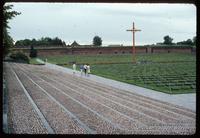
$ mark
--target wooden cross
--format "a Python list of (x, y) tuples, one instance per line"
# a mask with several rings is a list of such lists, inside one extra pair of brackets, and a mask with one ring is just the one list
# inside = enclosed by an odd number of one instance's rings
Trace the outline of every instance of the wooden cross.
[(138, 29), (135, 29), (134, 25), (134, 21), (133, 23), (133, 28), (131, 29), (125, 30), (127, 31), (131, 31), (133, 34), (133, 52), (132, 50), (133, 58), (133, 63), (136, 63), (135, 54), (136, 54), (135, 49), (135, 32), (138, 31), (142, 31)]

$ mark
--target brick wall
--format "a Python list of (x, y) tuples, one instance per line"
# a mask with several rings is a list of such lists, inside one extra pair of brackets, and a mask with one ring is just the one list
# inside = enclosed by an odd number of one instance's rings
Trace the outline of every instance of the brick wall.
[[(103, 47), (77, 48), (55, 48), (57, 47), (51, 48), (36, 48), (38, 51), (38, 56), (57, 55), (76, 54), (80, 54), (84, 55), (91, 54), (95, 55), (98, 54), (128, 54), (132, 53), (132, 47), (130, 46), (125, 46), (121, 47)], [(136, 46), (136, 53), (193, 53), (191, 52), (195, 53), (197, 51), (193, 48), (189, 47), (169, 47), (161, 47), (157, 46), (153, 47), (143, 46)], [(28, 55), (29, 55), (30, 51), (30, 49), (28, 48), (15, 48), (12, 50), (20, 50), (24, 52)]]

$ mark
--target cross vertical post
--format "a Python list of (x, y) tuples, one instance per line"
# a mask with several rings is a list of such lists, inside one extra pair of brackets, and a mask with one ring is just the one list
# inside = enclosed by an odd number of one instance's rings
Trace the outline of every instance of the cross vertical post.
[(136, 53), (135, 46), (135, 32), (138, 31), (142, 31), (138, 29), (135, 29), (134, 22), (133, 23), (133, 28), (131, 29), (125, 30), (127, 31), (131, 31), (133, 34), (133, 47), (132, 51), (133, 57), (133, 63), (136, 63), (136, 58), (135, 57)]

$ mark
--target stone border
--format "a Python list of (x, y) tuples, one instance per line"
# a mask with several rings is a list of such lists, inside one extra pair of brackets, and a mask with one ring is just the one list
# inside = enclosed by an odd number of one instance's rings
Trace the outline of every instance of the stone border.
[(8, 134), (9, 133), (10, 133), (8, 125), (8, 90), (5, 78), (5, 72), (3, 72), (3, 132)]

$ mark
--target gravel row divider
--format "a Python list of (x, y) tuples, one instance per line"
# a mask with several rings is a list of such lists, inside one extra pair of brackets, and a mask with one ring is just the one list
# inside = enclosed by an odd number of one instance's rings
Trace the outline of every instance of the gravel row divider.
[[(142, 130), (145, 131), (152, 131), (157, 130), (155, 131), (159, 130), (163, 132), (165, 130), (170, 130), (171, 128), (171, 132), (178, 130), (181, 130), (182, 132), (186, 132), (191, 130), (188, 128), (181, 128), (182, 124), (173, 123), (176, 124), (172, 126), (172, 124), (169, 125), (168, 123), (166, 126), (160, 125), (163, 127), (157, 126), (159, 125), (147, 127), (141, 127), (139, 128), (141, 132)], [(138, 129), (133, 128), (129, 128), (129, 130), (133, 129), (134, 131), (138, 131)], [(73, 92), (71, 92), (73, 95), (74, 91), (76, 93), (78, 93), (78, 91), (75, 91), (72, 89)], [(88, 101), (90, 99), (91, 101), (91, 98), (87, 99), (82, 100), (84, 101)], [(56, 83), (53, 83), (48, 85), (53, 85), (53, 84), (55, 85)], [(97, 109), (100, 107), (96, 106), (98, 107), (93, 107)], [(58, 88), (62, 88), (64, 87), (60, 87)], [(95, 98), (94, 101), (96, 101)], [(92, 102), (91, 105), (93, 105)], [(44, 83), (46, 82), (41, 82)], [(88, 106), (90, 105), (89, 103)], [(186, 126), (189, 127), (191, 126)], [(81, 100), (80, 98), (79, 100)], [(125, 123), (124, 121), (123, 123)]]
[(17, 79), (15, 75), (11, 69), (11, 64), (6, 62), (4, 65), (5, 65), (5, 76), (8, 86), (8, 124), (9, 134), (36, 134), (34, 133), (41, 134), (47, 134), (48, 132), (43, 123), (38, 115), (36, 111), (30, 102), (28, 98), (25, 94)]
[[(142, 115), (147, 116), (150, 118), (151, 118), (159, 122), (160, 123), (165, 123), (167, 119), (165, 117), (165, 121), (164, 119), (158, 119), (158, 116), (155, 115), (159, 115), (159, 114), (152, 112), (151, 113), (151, 114), (147, 112), (147, 113), (143, 110), (145, 109), (141, 110), (143, 109), (134, 109), (137, 107), (134, 105), (130, 106), (129, 104), (128, 107), (126, 102), (121, 103), (123, 102), (121, 101), (118, 100), (118, 102), (115, 98), (113, 101), (112, 97), (111, 99), (112, 95), (106, 96), (108, 95), (103, 95), (102, 93), (98, 94), (96, 92), (98, 91), (94, 89), (91, 90), (94, 92), (95, 92), (95, 94), (99, 97), (106, 99), (110, 101), (123, 107), (133, 111), (138, 112)], [(85, 90), (84, 91), (88, 90), (86, 91), (89, 92), (88, 89), (90, 89), (86, 86), (82, 86), (82, 84), (79, 88), (78, 86), (71, 83), (70, 82), (70, 87), (65, 85), (63, 86), (67, 88), (75, 91), (76, 90), (69, 88), (71, 87), (75, 87), (81, 90), (81, 91)], [(69, 85), (69, 81), (67, 82), (64, 83)], [(64, 80), (60, 81), (62, 85), (63, 81)], [(171, 122), (174, 121), (176, 120), (172, 120)], [(46, 78), (48, 77), (42, 76)], [(52, 78), (51, 80), (53, 81)], [(55, 77), (54, 78), (55, 80)], [(108, 97), (110, 98), (107, 98)]]
[(13, 69), (11, 69), (17, 79), (25, 94), (34, 108), (41, 120), (47, 130), (49, 134), (54, 134), (55, 132), (54, 131), (49, 124), (46, 119), (41, 112), (33, 100), (24, 86), (20, 80), (18, 76)]
[[(81, 81), (82, 84), (87, 85), (89, 83), (95, 85), (90, 85), (90, 87), (92, 87), (96, 89), (101, 90), (101, 92), (103, 92), (110, 93), (110, 92), (118, 94), (119, 93), (123, 94), (118, 97), (122, 98), (124, 98), (120, 96), (127, 95), (129, 97), (134, 96), (135, 101), (136, 100), (139, 100), (144, 102), (150, 105), (150, 106), (154, 105), (154, 107), (156, 106), (158, 108), (162, 109), (164, 108), (171, 112), (175, 113), (173, 114), (179, 113), (179, 115), (180, 115), (191, 118), (196, 118), (196, 114), (192, 111), (188, 109), (175, 105), (161, 101), (156, 100), (152, 100), (151, 98), (136, 94), (133, 94), (133, 92), (123, 91), (125, 90), (120, 90), (110, 86), (102, 85), (93, 81), (89, 80), (86, 78), (83, 79), (85, 80), (83, 81), (80, 80), (84, 78), (83, 77), (75, 76), (77, 77), (76, 80), (77, 81)], [(76, 79), (75, 78), (73, 75), (68, 74), (64, 74), (62, 75), (66, 75), (71, 78), (69, 81), (72, 80)], [(155, 102), (158, 103), (159, 101), (159, 104), (155, 104)], [(80, 79), (77, 79), (78, 78)]]
[[(95, 100), (103, 105), (104, 105), (112, 109), (113, 110), (117, 111), (117, 112), (125, 115), (134, 120), (136, 120), (138, 119), (134, 119), (135, 117), (136, 116), (141, 117), (142, 115), (143, 119), (144, 120), (138, 120), (139, 121), (137, 123), (144, 125), (142, 126), (147, 126), (153, 122), (154, 122), (153, 125), (156, 121), (156, 123), (163, 124), (164, 122), (156, 118), (154, 118), (150, 116), (148, 116), (148, 115), (138, 111), (139, 110), (135, 110), (132, 108), (125, 106), (122, 104), (112, 100), (111, 99), (104, 96), (99, 95), (95, 93), (94, 92), (96, 91), (90, 92), (92, 91), (88, 91), (88, 89), (82, 88), (75, 86), (76, 87), (83, 93), (80, 94), (84, 96), (88, 95), (90, 98)], [(62, 85), (66, 88), (74, 92), (78, 92), (77, 90), (70, 88), (74, 86), (72, 86), (68, 84), (68, 86), (67, 86), (64, 84), (60, 83), (60, 85)], [(124, 110), (116, 109), (120, 107), (123, 107), (120, 109), (124, 108), (122, 109)], [(134, 114), (128, 114), (128, 112), (132, 112)], [(48, 81), (46, 77), (44, 76), (46, 79), (46, 81)], [(52, 78), (51, 81), (53, 81)], [(111, 105), (116, 105), (114, 106)], [(144, 119), (145, 118), (147, 119)]]
[[(34, 85), (38, 87), (38, 88), (37, 92), (32, 90), (28, 89), (31, 91), (32, 91), (32, 97), (34, 97), (35, 101), (39, 101), (37, 102), (41, 109), (47, 108), (45, 112), (45, 110), (43, 111), (51, 124), (51, 126), (53, 126), (57, 133), (61, 133), (65, 132), (70, 133), (79, 133), (84, 134), (82, 133), (91, 134), (96, 134), (96, 131), (95, 131), (91, 129), (81, 121), (72, 113), (68, 110), (58, 101), (53, 97), (46, 91), (43, 89), (36, 83), (26, 74), (23, 72), (21, 72), (21, 76), (22, 78), (22, 74), (29, 80), (24, 81), (24, 83), (27, 83), (29, 81)], [(56, 119), (52, 119), (52, 114), (50, 119), (49, 115), (53, 113), (50, 113), (50, 111), (53, 112), (54, 116), (56, 116), (56, 117), (60, 115), (60, 120)], [(63, 126), (59, 126), (59, 124), (63, 124), (61, 123), (66, 122), (65, 127)], [(67, 125), (69, 125), (75, 130), (66, 130), (70, 127)], [(46, 100), (41, 100), (45, 95), (47, 95)], [(49, 105), (51, 106), (49, 108), (53, 108), (54, 107), (54, 109), (49, 109), (48, 108)], [(50, 100), (53, 103), (49, 103)], [(58, 122), (56, 123), (51, 123), (53, 122)], [(44, 102), (48, 102), (48, 104), (46, 103)], [(55, 104), (56, 105), (58, 106), (55, 107)], [(57, 111), (55, 110), (56, 108), (57, 110)], [(21, 71), (21, 69), (19, 70)]]
[[(110, 86), (102, 84), (101, 83), (89, 80), (87, 77), (85, 77), (83, 82), (82, 83), (86, 85), (87, 85), (87, 83), (95, 84), (91, 86), (97, 89), (101, 90), (105, 92), (122, 93), (120, 94), (127, 95), (128, 97), (132, 96), (137, 100), (141, 100), (145, 102), (151, 104), (149, 105), (154, 105), (158, 107), (167, 109), (167, 110), (172, 112), (174, 113), (178, 113), (183, 115), (184, 116), (192, 118), (196, 118), (196, 113), (186, 108), (169, 103), (161, 101), (156, 100), (152, 100), (152, 98), (147, 97), (131, 92), (123, 90), (120, 90)], [(69, 77), (73, 80), (74, 80), (74, 77), (72, 75), (68, 74), (64, 74), (62, 75), (67, 75)], [(77, 76), (77, 78), (79, 78), (80, 79), (75, 81), (78, 81), (84, 78), (82, 77)]]
[[(175, 130), (174, 132), (169, 132), (169, 131), (165, 129), (166, 130), (159, 129), (161, 130), (156, 129), (158, 130), (154, 130), (148, 131), (148, 133), (158, 134), (162, 133), (167, 134), (171, 133), (169, 134), (173, 134), (172, 133), (176, 134)], [(137, 130), (132, 129), (132, 131), (128, 133), (131, 134), (129, 133), (139, 134), (143, 134), (147, 133), (147, 130), (148, 129), (140, 129), (139, 131)], [(45, 81), (38, 81), (39, 84), (39, 82), (42, 83)], [(54, 85), (52, 84), (50, 84), (50, 86)], [(30, 74), (29, 73), (29, 75), (30, 75)], [(44, 86), (44, 85), (43, 84), (43, 86)], [(47, 86), (47, 88), (48, 88), (48, 87)], [(51, 89), (52, 89), (53, 88), (51, 88)], [(54, 91), (55, 93), (55, 90)]]
[[(72, 97), (88, 107), (100, 115), (103, 116), (106, 121), (109, 119), (109, 122), (116, 126), (117, 126), (121, 129), (126, 130), (137, 130), (143, 128), (145, 125), (142, 124), (137, 122), (138, 121), (131, 119), (133, 118), (128, 117), (121, 113), (111, 108), (107, 108), (107, 107), (102, 105), (97, 102), (96, 102), (90, 98), (85, 97), (87, 96), (83, 96), (81, 95), (76, 93), (76, 91), (72, 90), (70, 92), (70, 89), (66, 90), (59, 89), (60, 87), (59, 88), (55, 86), (56, 84), (53, 84), (49, 83), (44, 81), (44, 82), (39, 83), (42, 85), (46, 85), (47, 84), (60, 92), (61, 92), (66, 96), (70, 95)], [(51, 85), (55, 85), (53, 86)]]
[[(139, 112), (144, 114), (150, 116), (155, 119), (156, 118), (157, 120), (157, 117), (160, 121), (164, 122), (168, 123), (166, 122), (170, 122), (179, 121), (176, 119), (174, 119), (165, 115), (163, 112), (161, 115), (161, 113), (155, 110), (152, 111), (151, 107), (150, 109), (144, 106), (140, 106), (134, 105), (136, 104), (128, 101), (125, 101), (125, 100), (119, 97), (108, 94), (97, 89), (95, 89), (87, 85), (81, 85), (83, 84), (79, 83), (79, 88), (78, 86), (73, 84), (74, 83), (70, 83), (70, 81), (65, 82), (65, 84), (70, 84), (71, 87), (76, 87), (83, 90), (83, 88), (88, 89), (96, 93), (97, 95), (97, 93), (102, 96), (106, 98), (109, 97), (109, 98), (113, 103), (113, 100), (116, 104), (116, 102), (119, 103), (124, 106), (129, 107), (129, 109), (134, 109), (135, 111), (139, 111)], [(65, 80), (58, 79), (62, 82)], [(68, 88), (70, 88), (69, 86)], [(55, 77), (54, 78), (55, 80)]]
[[(58, 72), (55, 73), (50, 70), (45, 70), (39, 67), (35, 66), (30, 69), (27, 65), (22, 65), (25, 72), (30, 71), (29, 76), (35, 80), (33, 81), (37, 81), (37, 84), (47, 90), (50, 85), (52, 92), (48, 91), (50, 93), (57, 99), (62, 99), (61, 101), (66, 102), (63, 100), (70, 96), (76, 100), (75, 103), (79, 102), (83, 104), (87, 107), (100, 114), (104, 117), (108, 117), (112, 124), (113, 120), (115, 125), (119, 124), (119, 129), (124, 130), (122, 126), (123, 122), (125, 127), (132, 131), (127, 131), (124, 133), (143, 134), (194, 134), (195, 128), (194, 121), (190, 123), (191, 118), (187, 120), (182, 121), (180, 117), (177, 112), (177, 116), (169, 117), (170, 118), (175, 118), (174, 120), (168, 121), (165, 123), (167, 118), (163, 118), (163, 121), (159, 122), (158, 119), (156, 123), (155, 119), (160, 118), (157, 115), (154, 120), (155, 121), (151, 120), (148, 127), (138, 127), (139, 129), (133, 127), (134, 126), (129, 126), (125, 119), (126, 118), (129, 120), (139, 112), (140, 112), (140, 108), (138, 108), (134, 115), (132, 107), (137, 108), (135, 105), (131, 105), (135, 102), (130, 100), (125, 101), (124, 102), (125, 98), (119, 99), (120, 95), (116, 96), (116, 95), (105, 88), (101, 91), (97, 90), (93, 87), (92, 89), (88, 89), (88, 87), (92, 87), (90, 83), (84, 84), (82, 83), (81, 78), (74, 75), (67, 76), (68, 81), (65, 79), (60, 79), (59, 77), (63, 77), (65, 74)], [(148, 121), (151, 119), (145, 120), (145, 117), (137, 116), (134, 120), (140, 119), (144, 121)], [(112, 115), (119, 119), (124, 120), (118, 122), (113, 119)], [(156, 108), (152, 115), (153, 116), (159, 113)], [(96, 86), (100, 87), (97, 82)], [(181, 120), (177, 122), (177, 118)], [(133, 120), (129, 122), (133, 124)], [(106, 92), (111, 92), (107, 95)], [(64, 94), (66, 97), (61, 96)], [(116, 91), (120, 91), (115, 88)], [(76, 82), (78, 78), (78, 83)], [(48, 84), (48, 86), (44, 84)], [(59, 91), (60, 93), (56, 92)]]
[[(109, 107), (114, 109), (115, 110), (132, 118), (135, 120), (137, 120), (141, 123), (147, 125), (151, 125), (156, 123), (156, 124), (160, 123), (163, 124), (164, 122), (159, 120), (156, 118), (152, 118), (152, 117), (137, 111), (138, 110), (135, 110), (129, 107), (127, 107), (121, 104), (100, 95), (97, 95), (96, 93), (92, 93), (91, 91), (90, 95), (91, 94), (90, 96), (95, 94), (96, 95), (91, 98), (97, 99), (96, 100), (100, 100), (100, 101), (98, 102), (103, 102), (105, 106), (106, 105), (109, 106)], [(84, 93), (89, 91), (86, 90), (88, 89), (82, 89)], [(68, 89), (71, 87), (64, 86), (67, 87)], [(101, 100), (100, 99), (101, 96), (101, 99), (104, 99), (102, 100)], [(61, 82), (60, 82), (61, 84), (63, 83)], [(88, 93), (87, 94), (88, 96)]]
[[(85, 112), (84, 117), (87, 113), (89, 115), (89, 114), (91, 115), (90, 118), (100, 118), (97, 120), (98, 119), (92, 120), (90, 120), (94, 122), (96, 120), (96, 124), (98, 121), (99, 123), (100, 124), (96, 125), (90, 123), (90, 127), (94, 127), (99, 130), (97, 131), (100, 133), (112, 133), (121, 134), (126, 133), (129, 131), (122, 128), (117, 124), (112, 123), (111, 121), (99, 114), (95, 111), (91, 109), (85, 105), (81, 103), (69, 95), (67, 95), (68, 99), (65, 98), (67, 97), (63, 97), (63, 93), (64, 95), (63, 91), (59, 98), (56, 94), (55, 96), (56, 91), (51, 91), (53, 92), (48, 91), (48, 92), (44, 89), (43, 88), (46, 86), (41, 86), (29, 77), (30, 75), (31, 74), (27, 75), (26, 73), (26, 75), (32, 82), (33, 83), (39, 87), (44, 91), (48, 93), (52, 93), (49, 95), (51, 95), (56, 99), (62, 101), (62, 102), (66, 108), (67, 104), (69, 106), (70, 103), (66, 104), (63, 103), (67, 101), (70, 102), (71, 102), (72, 105), (77, 105), (78, 103), (80, 106), (80, 107), (88, 110), (86, 114)], [(78, 111), (81, 115), (83, 111), (79, 110), (77, 109), (79, 108), (73, 108), (73, 109)], [(74, 102), (74, 104), (70, 101), (69, 100), (75, 101)], [(97, 128), (99, 125), (100, 129)], [(89, 119), (88, 117), (87, 119)]]
[[(62, 86), (59, 87), (65, 89), (62, 87), (65, 87), (69, 89), (70, 89), (75, 92), (80, 94), (83, 95), (84, 91), (84, 89), (81, 90), (81, 93), (79, 93), (79, 92), (72, 89), (71, 88), (73, 87), (69, 85), (67, 86), (62, 83), (60, 83), (58, 84)], [(169, 125), (176, 124), (181, 122), (185, 122), (184, 121), (180, 121), (176, 122), (177, 120), (178, 119), (174, 120), (173, 121), (175, 122), (166, 123), (168, 124), (164, 123), (164, 125)], [(91, 95), (95, 94), (92, 92), (91, 91), (90, 96), (90, 98), (96, 100), (94, 101), (98, 101), (100, 97), (101, 96), (95, 97), (91, 97)], [(53, 79), (49, 79), (52, 81), (52, 84), (56, 84), (56, 80), (54, 77)], [(60, 82), (59, 79), (57, 82)], [(185, 120), (186, 122), (189, 120)], [(44, 78), (46, 77), (45, 75)], [(85, 91), (86, 93), (86, 88)], [(88, 92), (87, 90), (87, 92), (86, 95)], [(152, 121), (151, 123), (153, 124)], [(84, 96), (86, 96), (85, 94)], [(181, 123), (180, 125), (182, 125)]]
[[(86, 77), (75, 75), (77, 77), (81, 79), (84, 79), (85, 84), (86, 83), (88, 82), (95, 85), (93, 85), (94, 87), (97, 83), (97, 87), (104, 89), (105, 88), (113, 91), (120, 92), (122, 93), (131, 95), (136, 96), (139, 98), (142, 98), (146, 100), (149, 100), (155, 104), (156, 103), (157, 103), (159, 104), (155, 106), (160, 106), (160, 104), (168, 108), (178, 108), (175, 110), (183, 110), (184, 112), (187, 111), (194, 115), (196, 114), (191, 110), (177, 105), (176, 105), (162, 101), (161, 101), (154, 99), (153, 100), (155, 101), (152, 101), (152, 98), (151, 98), (144, 96), (138, 94), (133, 92), (124, 90), (122, 91), (119, 89), (114, 88), (114, 87), (103, 84), (102, 83), (89, 80), (88, 77)], [(62, 74), (63, 76), (67, 76), (73, 79), (72, 74), (68, 74), (66, 73), (61, 71), (59, 71), (63, 73)], [(50, 70), (54, 70), (56, 69), (52, 69)], [(60, 74), (62, 73), (58, 73)]]

